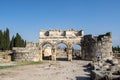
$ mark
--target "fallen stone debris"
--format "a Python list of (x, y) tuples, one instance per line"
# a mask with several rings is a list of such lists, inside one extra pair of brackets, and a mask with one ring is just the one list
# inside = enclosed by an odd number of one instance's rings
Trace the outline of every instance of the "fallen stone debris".
[(118, 60), (116, 59), (108, 60), (104, 60), (100, 59), (102, 60), (97, 59), (99, 60), (94, 60), (86, 66), (88, 71), (90, 72), (90, 76), (91, 80), (120, 80), (120, 68), (118, 62)]

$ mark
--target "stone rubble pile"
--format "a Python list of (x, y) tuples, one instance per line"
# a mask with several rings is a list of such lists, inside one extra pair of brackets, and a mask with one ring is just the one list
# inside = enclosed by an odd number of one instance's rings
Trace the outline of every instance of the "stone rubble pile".
[(91, 79), (92, 80), (120, 80), (120, 66), (119, 68), (118, 64), (119, 66), (118, 61), (117, 59), (108, 60), (104, 60), (103, 59), (99, 60), (95, 61), (95, 60), (91, 63), (89, 63), (89, 65), (87, 67), (91, 74), (90, 73)]

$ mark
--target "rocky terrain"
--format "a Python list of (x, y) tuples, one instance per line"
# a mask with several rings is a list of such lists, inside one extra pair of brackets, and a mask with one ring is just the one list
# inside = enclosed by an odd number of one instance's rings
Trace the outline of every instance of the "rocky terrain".
[(89, 80), (89, 73), (84, 71), (85, 67), (82, 67), (85, 65), (90, 62), (87, 61), (77, 60), (75, 60), (70, 62), (68, 61), (44, 61), (44, 63), (43, 64), (35, 65), (31, 65), (21, 66), (4, 69), (1, 69), (0, 72), (0, 80)]

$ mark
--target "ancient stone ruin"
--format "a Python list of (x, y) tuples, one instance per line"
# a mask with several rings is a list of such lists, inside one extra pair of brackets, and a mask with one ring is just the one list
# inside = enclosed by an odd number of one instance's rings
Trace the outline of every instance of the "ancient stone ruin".
[(71, 62), (72, 58), (72, 46), (75, 44), (81, 45), (81, 41), (84, 35), (84, 31), (80, 30), (76, 31), (78, 30), (67, 30), (63, 31), (57, 30), (50, 30), (48, 31), (40, 31), (39, 47), (40, 51), (40, 61), (42, 61), (43, 54), (42, 56), (43, 52), (43, 49), (42, 49), (45, 44), (50, 44), (52, 47), (52, 53), (51, 57), (52, 55), (52, 60), (56, 60), (56, 46), (60, 43), (64, 43), (67, 47), (67, 51), (66, 49), (67, 53), (68, 60), (70, 60)]
[[(56, 46), (61, 43), (63, 43), (67, 46), (66, 50), (67, 58), (69, 61), (72, 61), (73, 58), (72, 53), (73, 55), (72, 47), (75, 43), (76, 44), (81, 46), (80, 55), (81, 59), (90, 60), (91, 60), (95, 59), (97, 55), (101, 55), (101, 58), (106, 59), (112, 59), (112, 36), (110, 32), (102, 35), (96, 36), (88, 35), (84, 35), (84, 31), (82, 30), (52, 30), (44, 31), (46, 30), (41, 30), (40, 33), (39, 40), (39, 44), (31, 43), (27, 43), (26, 47), (24, 48), (13, 48), (13, 54), (12, 59), (15, 61), (42, 61), (44, 57), (46, 57), (46, 54), (45, 55), (44, 50), (46, 53), (50, 55), (47, 55), (49, 58), (50, 56), (52, 60), (56, 61), (57, 49), (57, 47)], [(45, 49), (42, 47), (47, 44), (51, 45), (51, 50), (47, 51), (48, 49), (49, 48)], [(49, 54), (48, 52), (50, 52)]]
[(110, 32), (107, 33), (102, 35), (97, 36), (87, 35), (84, 36), (81, 42), (82, 50), (81, 54), (82, 52), (82, 58), (85, 59), (91, 60), (92, 59), (96, 58), (97, 55), (102, 55), (100, 56), (104, 59), (110, 59), (111, 60), (113, 55), (112, 48), (112, 36)]
[(12, 60), (15, 61), (39, 61), (39, 51), (38, 44), (32, 42), (28, 42), (26, 45), (26, 47), (14, 47), (13, 49)]

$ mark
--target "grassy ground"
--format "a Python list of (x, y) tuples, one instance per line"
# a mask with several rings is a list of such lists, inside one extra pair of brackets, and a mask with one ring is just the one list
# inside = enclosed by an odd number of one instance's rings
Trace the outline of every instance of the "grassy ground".
[[(14, 66), (13, 64), (9, 65), (7, 65), (6, 64), (7, 63), (9, 64), (9, 62), (6, 62), (5, 61), (5, 64), (6, 65), (3, 65), (2, 66), (0, 65), (0, 67), (0, 69), (2, 69), (14, 67), (27, 65), (35, 65), (43, 63), (41, 62), (30, 62), (25, 61), (21, 62), (14, 62)], [(9, 51), (0, 51), (0, 58), (3, 58), (4, 59), (6, 55), (7, 55), (11, 52)], [(4, 62), (2, 62), (0, 63), (1, 64), (2, 63), (3, 64), (4, 64), (4, 63)]]
[(42, 62), (29, 62), (23, 61), (25, 62), (15, 62), (15, 65), (12, 65), (0, 66), (0, 69), (4, 69), (9, 68), (20, 66), (29, 65), (33, 65), (42, 64)]
[(13, 67), (15, 66), (0, 66), (0, 69), (4, 69)]
[(38, 61), (40, 62), (29, 62), (23, 61), (25, 62), (17, 62), (15, 63), (19, 66), (28, 65), (32, 65), (41, 64), (43, 62)]

